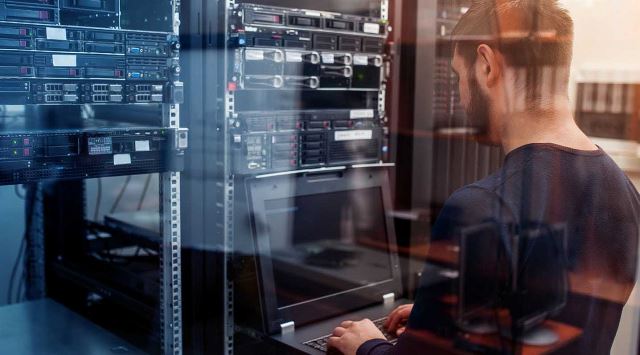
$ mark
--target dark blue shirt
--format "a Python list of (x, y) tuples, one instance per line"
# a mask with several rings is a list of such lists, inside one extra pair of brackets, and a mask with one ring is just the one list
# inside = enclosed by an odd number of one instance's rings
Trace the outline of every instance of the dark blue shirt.
[[(495, 222), (518, 226), (533, 221), (550, 225), (561, 224), (565, 226), (568, 239), (567, 251), (570, 270), (586, 270), (590, 278), (632, 286), (622, 289), (619, 298), (627, 300), (636, 276), (640, 206), (640, 198), (634, 186), (609, 156), (601, 150), (589, 151), (577, 150), (553, 144), (529, 144), (510, 152), (505, 158), (503, 168), (488, 177), (458, 190), (447, 200), (433, 228), (432, 239), (450, 239), (461, 229), (489, 222)], [(569, 297), (567, 304), (557, 319), (583, 329), (583, 335), (567, 349), (567, 353), (608, 354), (617, 330), (623, 305), (604, 301), (596, 297), (574, 295)], [(434, 301), (428, 290), (419, 288), (408, 325), (411, 335), (425, 328), (433, 331), (434, 322), (445, 328), (452, 325), (439, 319), (447, 316), (433, 307)], [(373, 340), (365, 343), (358, 350), (358, 355), (363, 355), (428, 353), (428, 343), (402, 335), (396, 347), (381, 340)], [(605, 283), (594, 283), (593, 287), (607, 287)]]

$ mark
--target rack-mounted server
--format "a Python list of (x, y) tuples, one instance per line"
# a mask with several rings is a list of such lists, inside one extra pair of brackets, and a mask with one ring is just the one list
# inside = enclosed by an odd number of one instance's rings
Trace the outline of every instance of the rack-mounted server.
[(376, 163), (386, 160), (389, 152), (387, 119), (384, 111), (386, 23), (380, 19), (334, 13), (250, 4), (239, 4), (230, 11), (229, 49), (227, 89), (232, 97), (231, 136), (234, 171), (239, 174), (259, 174), (344, 165)]
[(76, 179), (139, 174), (182, 170), (184, 152), (187, 147), (188, 134), (186, 130), (177, 129), (142, 127), (130, 124), (91, 121), (83, 126), (91, 128), (70, 128), (50, 130), (27, 130), (22, 127), (6, 128), (0, 133), (0, 184), (4, 185), (25, 183), (50, 179)]
[[(183, 88), (180, 78), (179, 52), (180, 46), (178, 36), (174, 34), (169, 19), (173, 18), (171, 5), (169, 1), (158, 4), (150, 10), (141, 2), (105, 0), (60, 0), (14, 1), (0, 1), (0, 104), (87, 104), (180, 103), (183, 99)], [(93, 90), (108, 86), (109, 90)]]
[(0, 24), (0, 50), (0, 76), (0, 104), (63, 104), (180, 103), (183, 98), (182, 84), (179, 80), (180, 66), (177, 58), (179, 45), (174, 35), (133, 32), (75, 29), (60, 27), (42, 27), (13, 24)]

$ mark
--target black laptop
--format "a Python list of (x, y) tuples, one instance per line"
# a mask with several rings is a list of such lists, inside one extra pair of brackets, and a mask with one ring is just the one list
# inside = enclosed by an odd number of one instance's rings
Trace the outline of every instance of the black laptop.
[(327, 336), (344, 320), (372, 319), (381, 328), (385, 318), (394, 308), (408, 301), (396, 299), (402, 293), (402, 286), (398, 254), (394, 251), (396, 241), (391, 212), (391, 200), (387, 172), (384, 168), (356, 169), (291, 176), (274, 176), (249, 180), (247, 185), (251, 203), (254, 240), (258, 254), (258, 269), (264, 325), (274, 340), (310, 354), (325, 353)]

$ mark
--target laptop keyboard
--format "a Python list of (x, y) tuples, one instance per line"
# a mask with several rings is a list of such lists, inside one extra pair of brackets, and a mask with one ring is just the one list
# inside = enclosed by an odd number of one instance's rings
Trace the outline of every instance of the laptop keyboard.
[[(304, 344), (311, 347), (323, 352), (327, 352), (327, 344), (328, 340), (331, 335), (325, 335), (325, 336), (305, 342)], [(388, 317), (385, 317), (380, 319), (372, 321), (376, 326), (383, 334), (388, 341), (395, 345), (397, 341), (397, 337), (387, 332), (384, 328), (384, 324)]]

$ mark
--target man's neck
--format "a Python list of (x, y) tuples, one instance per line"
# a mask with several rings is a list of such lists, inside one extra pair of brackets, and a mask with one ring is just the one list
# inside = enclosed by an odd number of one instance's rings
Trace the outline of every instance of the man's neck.
[(510, 115), (503, 120), (504, 124), (501, 134), (501, 143), (505, 154), (524, 145), (535, 143), (551, 143), (579, 150), (596, 150), (598, 149), (584, 133), (579, 128), (574, 121), (568, 100), (565, 102), (557, 102), (553, 109), (524, 112)]

